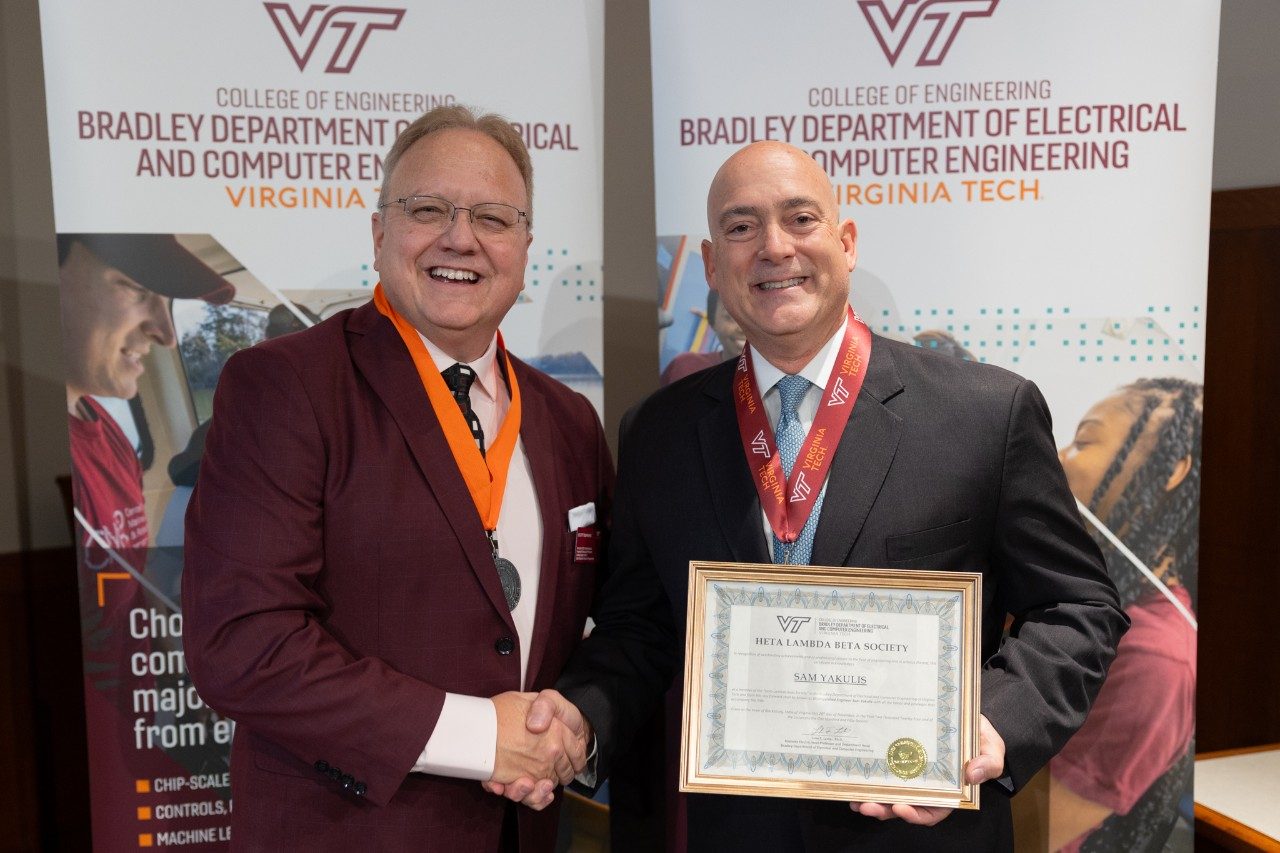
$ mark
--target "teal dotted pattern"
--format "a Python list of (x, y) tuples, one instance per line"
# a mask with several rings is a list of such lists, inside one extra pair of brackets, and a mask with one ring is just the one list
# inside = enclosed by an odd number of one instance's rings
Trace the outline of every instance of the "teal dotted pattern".
[[(1125, 363), (1160, 365), (1201, 361), (1201, 351), (1190, 351), (1187, 347), (1203, 347), (1203, 310), (1199, 304), (1187, 306), (1147, 305), (1145, 316), (1120, 319), (1076, 316), (1070, 306), (987, 306), (978, 308), (977, 316), (959, 317), (954, 307), (926, 306), (903, 311), (895, 323), (888, 308), (870, 326), (879, 333), (908, 341), (921, 332), (944, 331), (979, 361), (1018, 365), (1038, 347), (1055, 346), (1074, 351), (1076, 364)], [(937, 340), (929, 340), (921, 345), (938, 348)]]
[(602, 300), (599, 266), (586, 265), (579, 263), (569, 263), (566, 259), (569, 254), (569, 248), (547, 248), (544, 253), (532, 254), (526, 282), (529, 287), (542, 292), (544, 298), (548, 295), (546, 291), (556, 288), (568, 290), (576, 302), (596, 302)]

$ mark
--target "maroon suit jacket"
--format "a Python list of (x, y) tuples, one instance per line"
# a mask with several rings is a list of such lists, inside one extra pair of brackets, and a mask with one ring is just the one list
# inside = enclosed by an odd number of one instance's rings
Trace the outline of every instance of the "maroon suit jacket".
[[(259, 344), (230, 358), (219, 384), (203, 464), (187, 517), (183, 596), (186, 652), (191, 676), (205, 702), (238, 722), (232, 749), (233, 847), (240, 849), (496, 850), (506, 801), (485, 793), (477, 782), (409, 772), (436, 724), (446, 691), (483, 696), (520, 688), (518, 641), (480, 520), (402, 340), (390, 322), (368, 304), (299, 333)], [(521, 432), (541, 511), (544, 539), (535, 627), (528, 665), (529, 689), (551, 686), (580, 638), (596, 586), (596, 565), (575, 563), (567, 511), (593, 501), (603, 519), (612, 486), (613, 468), (599, 421), (587, 399), (512, 358), (524, 402)], [(519, 809), (521, 849), (553, 849), (557, 813)]]

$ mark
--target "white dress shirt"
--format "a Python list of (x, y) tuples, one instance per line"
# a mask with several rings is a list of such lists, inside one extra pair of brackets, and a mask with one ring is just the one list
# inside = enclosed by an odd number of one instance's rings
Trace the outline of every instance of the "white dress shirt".
[[(539, 584), (543, 531), (535, 487), (522, 439), (518, 439), (511, 459), (496, 532), (500, 554), (518, 567), (522, 589), (520, 599), (512, 614), (519, 642), (521, 685), (523, 689), (533, 631)], [(497, 723), (495, 706), (489, 698), (447, 693), (440, 717), (413, 771), (486, 781), (492, 776), (497, 749)], [(477, 376), (469, 391), (471, 404), (484, 431), (486, 449), (493, 445), (510, 405), (510, 395), (497, 364), (496, 336), (482, 356), (469, 364)], [(457, 362), (423, 336), (422, 340), (438, 370), (443, 371)]]

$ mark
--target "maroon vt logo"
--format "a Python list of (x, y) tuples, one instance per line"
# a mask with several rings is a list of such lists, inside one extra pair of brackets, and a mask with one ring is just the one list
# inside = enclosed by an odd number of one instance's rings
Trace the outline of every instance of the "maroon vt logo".
[(325, 73), (350, 74), (373, 30), (396, 30), (407, 10), (400, 8), (311, 5), (299, 19), (290, 4), (282, 2), (267, 2), (263, 4), (300, 70), (304, 70), (323, 41), (330, 51)]
[(899, 0), (896, 13), (890, 13), (888, 8), (895, 0), (858, 0), (858, 4), (891, 66), (894, 66), (909, 42), (924, 43), (916, 56), (915, 66), (937, 66), (943, 62), (963, 23), (970, 18), (991, 16), (1000, 0)]

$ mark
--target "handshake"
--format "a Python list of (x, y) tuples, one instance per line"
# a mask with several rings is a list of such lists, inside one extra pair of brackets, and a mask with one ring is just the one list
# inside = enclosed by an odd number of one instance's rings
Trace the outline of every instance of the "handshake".
[(576, 707), (555, 690), (547, 689), (538, 694), (509, 692), (491, 698), (497, 713), (497, 746), (493, 776), (482, 786), (488, 791), (539, 811), (552, 802), (555, 788), (572, 781), (585, 767), (592, 737), (592, 727)]

